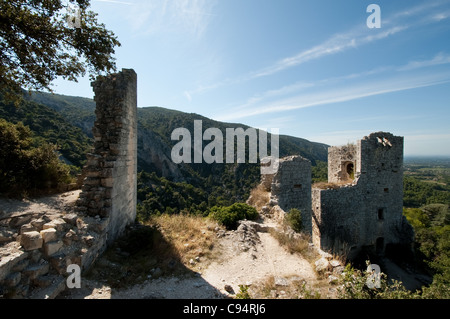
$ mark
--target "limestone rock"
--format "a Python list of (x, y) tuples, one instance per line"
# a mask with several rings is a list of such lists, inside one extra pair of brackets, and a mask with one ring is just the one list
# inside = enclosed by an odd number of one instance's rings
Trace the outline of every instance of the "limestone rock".
[(22, 234), (26, 232), (36, 231), (35, 227), (30, 223), (26, 224), (25, 224), (20, 227), (19, 235), (20, 234)]
[(47, 256), (51, 256), (57, 253), (63, 246), (63, 242), (61, 241), (53, 241), (44, 244), (44, 254)]
[(317, 272), (322, 272), (326, 271), (329, 267), (330, 265), (328, 260), (324, 257), (323, 257), (319, 259), (315, 262), (315, 268)]
[(52, 228), (49, 228), (42, 230), (40, 233), (43, 239), (44, 243), (49, 243), (47, 242), (55, 241), (57, 238), (57, 233), (56, 229)]
[(334, 259), (330, 261), (330, 265), (334, 268), (335, 267), (341, 266), (341, 263), (338, 261)]
[(29, 251), (39, 249), (42, 247), (43, 243), (43, 239), (40, 233), (36, 231), (31, 231), (33, 232), (26, 232), (21, 235), (20, 243), (22, 247), (23, 247), (25, 251)]
[(56, 218), (50, 222), (43, 225), (43, 229), (47, 229), (52, 228), (56, 229), (58, 231), (63, 231), (66, 224), (66, 222), (61, 218)]
[(76, 226), (76, 222), (78, 217), (77, 214), (71, 213), (72, 214), (68, 214), (62, 217), (65, 222), (71, 225)]

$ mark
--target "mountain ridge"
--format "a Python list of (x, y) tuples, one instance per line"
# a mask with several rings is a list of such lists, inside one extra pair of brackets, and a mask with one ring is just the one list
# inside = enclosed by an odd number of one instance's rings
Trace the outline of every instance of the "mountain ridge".
[[(251, 126), (238, 123), (227, 123), (216, 121), (195, 113), (189, 113), (157, 106), (138, 107), (137, 113), (138, 127), (138, 170), (141, 178), (138, 187), (140, 191), (139, 201), (143, 202), (147, 200), (152, 202), (159, 201), (158, 207), (165, 207), (161, 203), (172, 205), (169, 200), (173, 194), (168, 197), (166, 189), (177, 189), (176, 194), (181, 207), (188, 207), (194, 197), (210, 206), (216, 204), (230, 204), (244, 201), (248, 198), (250, 191), (260, 180), (260, 172), (259, 163), (249, 163), (247, 158), (246, 163), (185, 163), (175, 164), (171, 157), (172, 148), (179, 142), (171, 140), (172, 131), (177, 128), (187, 128), (193, 137), (194, 120), (201, 120), (203, 132), (208, 128), (217, 128), (224, 134), (227, 128), (241, 128), (245, 130)], [(95, 101), (87, 98), (40, 92), (35, 92), (30, 95), (25, 94), (25, 102), (17, 109), (13, 109), (4, 103), (0, 105), (0, 113), (8, 120), (12, 120), (11, 114), (3, 111), (8, 109), (15, 114), (14, 122), (26, 120), (37, 137), (55, 136), (51, 142), (66, 146), (66, 158), (70, 155), (78, 161), (68, 160), (80, 169), (84, 163), (82, 159), (89, 150), (92, 143), (92, 130), (95, 120)], [(313, 167), (318, 161), (326, 162), (328, 145), (285, 135), (279, 135), (279, 156), (300, 155), (311, 160)], [(271, 154), (271, 134), (267, 133), (267, 153)], [(32, 129), (39, 118), (39, 130)], [(56, 121), (57, 125), (46, 125), (47, 121)], [(246, 143), (246, 155), (250, 144)], [(204, 146), (210, 142), (202, 140)], [(196, 194), (193, 195), (192, 185)], [(42, 117), (47, 117), (46, 122)], [(69, 134), (64, 132), (74, 132)]]

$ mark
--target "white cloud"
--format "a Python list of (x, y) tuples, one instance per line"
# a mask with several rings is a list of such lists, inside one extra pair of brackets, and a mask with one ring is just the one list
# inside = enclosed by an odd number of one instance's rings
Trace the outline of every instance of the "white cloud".
[(212, 10), (216, 2), (215, 0), (160, 0), (144, 1), (136, 1), (131, 11), (129, 11), (127, 18), (134, 32), (146, 34), (164, 34), (171, 33), (188, 34), (197, 37), (201, 37), (206, 30), (213, 16)]
[(355, 48), (364, 44), (383, 39), (407, 29), (407, 26), (396, 26), (386, 30), (384, 29), (372, 35), (367, 35), (366, 30), (356, 30), (341, 34), (335, 35), (325, 42), (310, 49), (301, 52), (293, 56), (285, 58), (277, 62), (273, 65), (256, 72), (251, 76), (254, 78), (271, 75), (289, 68), (294, 67), (315, 59), (345, 51), (345, 50)]
[(307, 94), (303, 94), (288, 98), (264, 104), (256, 105), (255, 107), (242, 110), (239, 108), (237, 112), (229, 112), (224, 115), (216, 117), (219, 120), (225, 121), (234, 120), (247, 117), (270, 113), (276, 113), (309, 107), (324, 105), (354, 100), (362, 98), (395, 92), (430, 86), (450, 82), (450, 72), (442, 72), (429, 75), (417, 75), (413, 76), (409, 74), (401, 77), (383, 79), (378, 81), (359, 83), (352, 86), (348, 85), (341, 87), (330, 86), (328, 88)]
[(399, 68), (398, 70), (402, 71), (415, 69), (432, 66), (446, 64), (450, 63), (450, 54), (443, 53), (441, 52), (431, 59), (427, 60), (417, 61), (413, 61), (404, 66)]
[(190, 102), (192, 101), (192, 98), (189, 92), (187, 91), (185, 91), (184, 94), (187, 100)]
[[(434, 1), (425, 3), (412, 7), (383, 19), (383, 25), (387, 26), (377, 30), (372, 29), (370, 34), (368, 35), (366, 26), (358, 26), (349, 31), (336, 34), (320, 44), (291, 56), (283, 58), (268, 66), (250, 73), (232, 79), (228, 79), (208, 85), (203, 85), (196, 89), (189, 91), (191, 95), (201, 93), (224, 86), (237, 84), (258, 78), (272, 75), (277, 73), (323, 57), (332, 55), (370, 43), (382, 40), (417, 26), (433, 22), (437, 22), (450, 16), (450, 12), (433, 13), (427, 18), (420, 21), (415, 20), (411, 22), (415, 15), (425, 13), (438, 7), (446, 3), (441, 1)], [(401, 21), (403, 17), (407, 17), (408, 21), (406, 23)]]

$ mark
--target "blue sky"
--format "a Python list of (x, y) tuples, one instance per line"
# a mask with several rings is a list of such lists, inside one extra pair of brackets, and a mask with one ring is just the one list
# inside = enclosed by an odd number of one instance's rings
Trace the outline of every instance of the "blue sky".
[[(117, 35), (122, 45), (116, 52), (117, 68), (132, 68), (138, 73), (138, 107), (159, 106), (202, 115), (220, 121), (239, 123), (265, 129), (278, 128), (280, 133), (334, 145), (340, 145), (355, 141), (373, 132), (386, 131), (405, 137), (405, 155), (450, 155), (450, 0), (436, 0), (405, 1), (319, 0), (91, 0), (92, 10), (99, 14), (98, 19)], [(56, 93), (89, 97), (94, 97), (88, 79), (84, 78), (75, 83), (57, 80), (54, 87)], [(368, 28), (366, 21), (370, 14), (365, 11), (370, 3), (379, 4), (381, 11), (381, 28)]]

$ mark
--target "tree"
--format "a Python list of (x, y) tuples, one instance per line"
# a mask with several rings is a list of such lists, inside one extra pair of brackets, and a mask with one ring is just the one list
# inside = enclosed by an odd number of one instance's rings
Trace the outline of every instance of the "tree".
[(20, 122), (17, 124), (10, 123), (0, 118), (0, 193), (8, 193), (11, 195), (21, 195), (19, 192), (50, 189), (57, 186), (61, 183), (66, 183), (70, 181), (69, 167), (61, 162), (58, 157), (55, 146), (45, 143), (34, 146), (31, 130)]
[(85, 75), (87, 70), (93, 79), (95, 75), (115, 71), (114, 47), (121, 46), (115, 35), (96, 19), (97, 14), (88, 10), (91, 0), (0, 0), (0, 91), (13, 101), (18, 101), (22, 89), (52, 91), (49, 84), (58, 77), (77, 82), (77, 77)]

